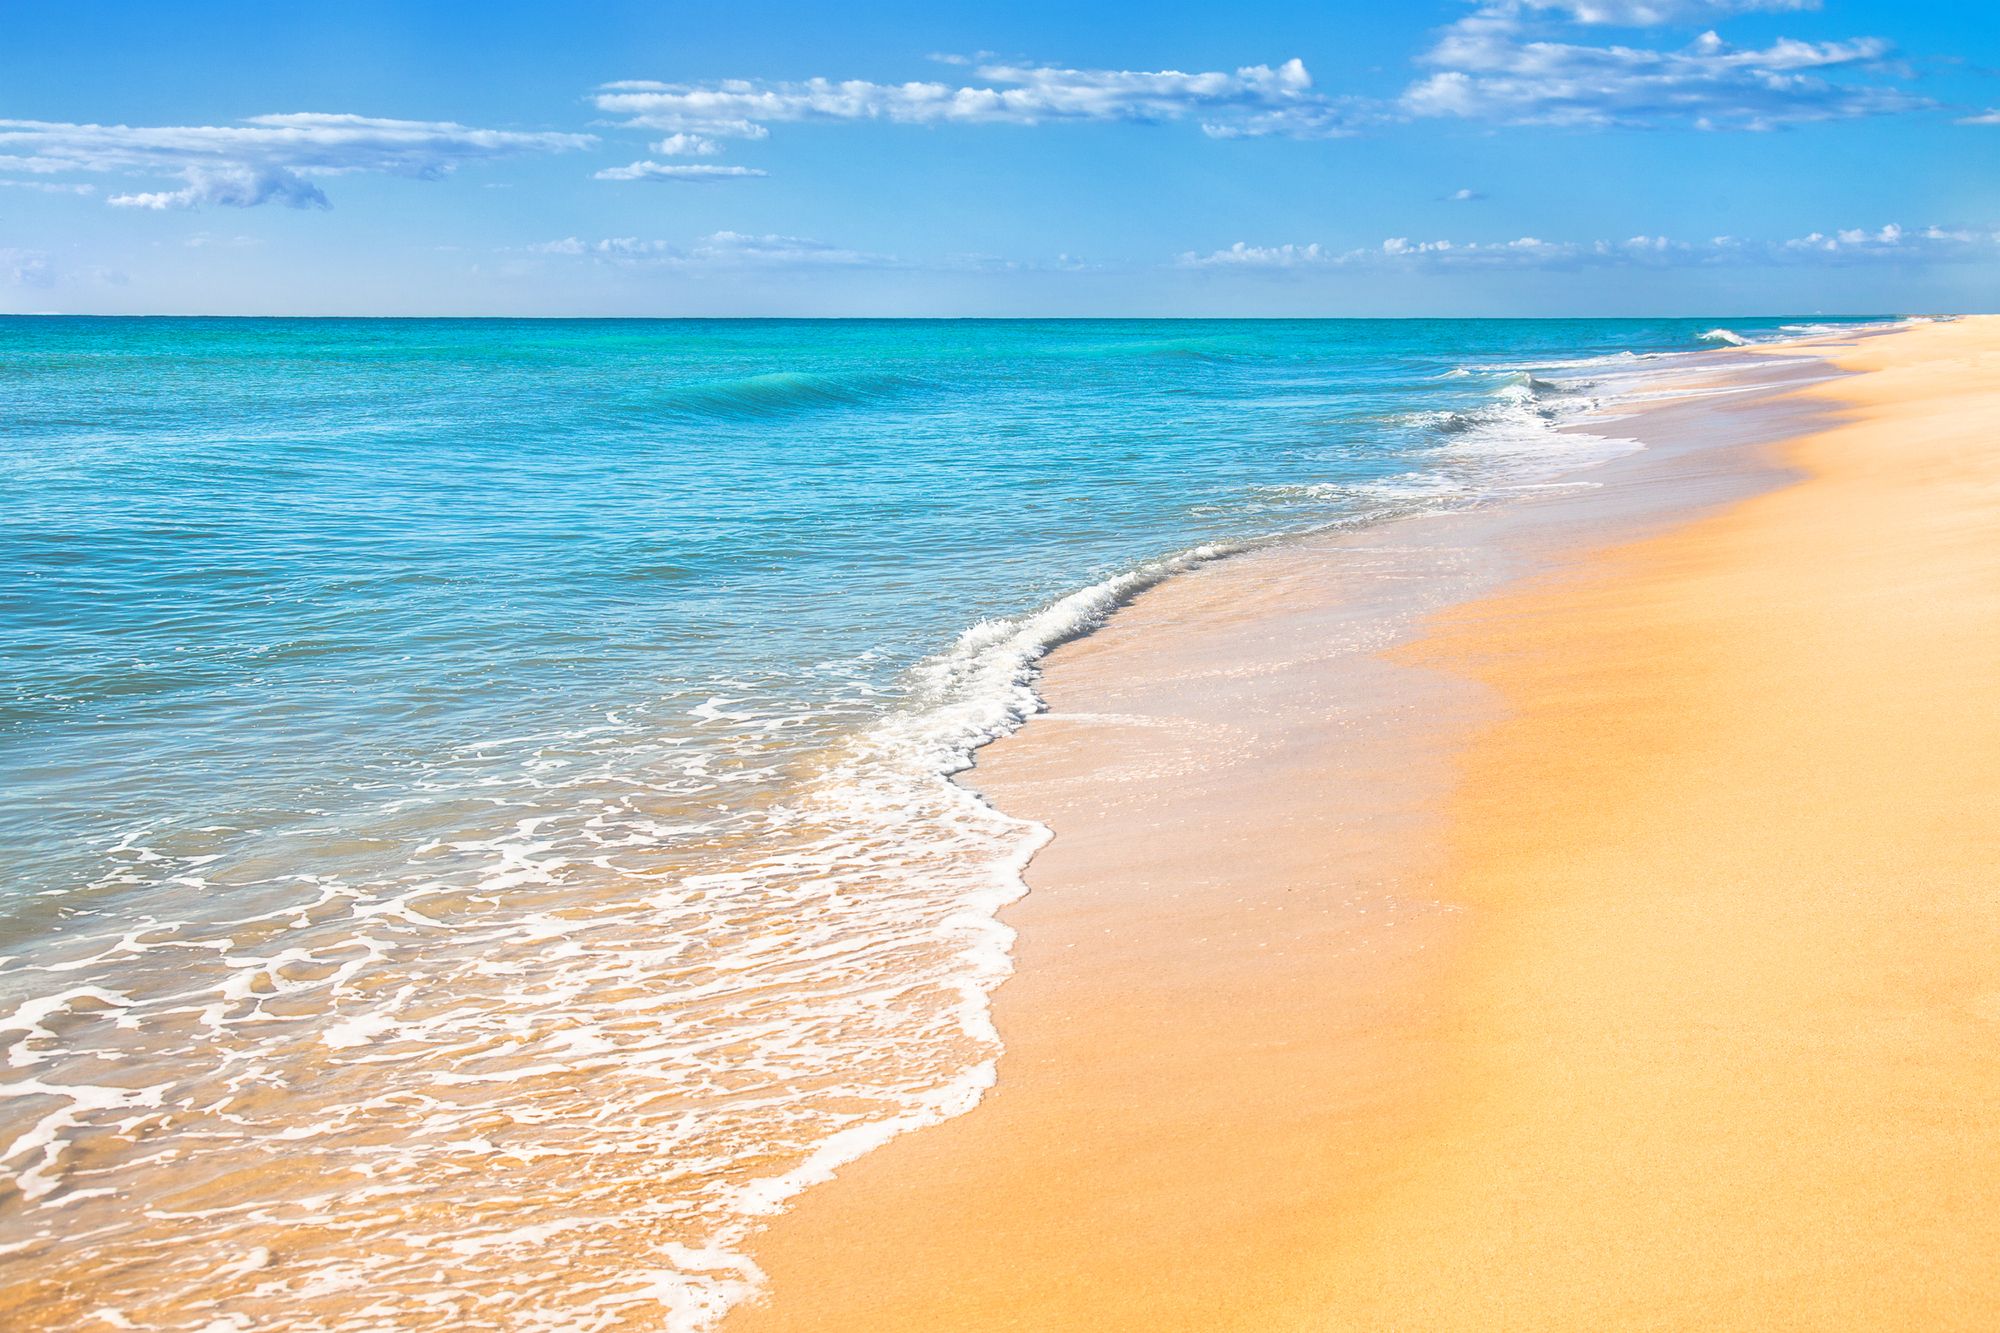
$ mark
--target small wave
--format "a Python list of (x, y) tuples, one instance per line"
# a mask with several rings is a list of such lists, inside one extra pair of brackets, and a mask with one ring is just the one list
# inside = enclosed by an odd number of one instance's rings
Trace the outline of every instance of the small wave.
[(1697, 335), (1697, 340), (1739, 347), (1748, 345), (1750, 340), (1726, 328), (1715, 328)]
[(1577, 394), (1589, 385), (1583, 381), (1556, 382), (1542, 378), (1531, 371), (1522, 371), (1514, 374), (1504, 383), (1500, 391), (1504, 393), (1511, 391), (1536, 398)]
[(1225, 335), (1149, 339), (1081, 344), (1065, 349), (1067, 355), (1088, 359), (1132, 359), (1224, 364), (1244, 360), (1246, 349), (1242, 341)]
[(947, 775), (970, 766), (975, 749), (1015, 729), (1043, 706), (1032, 685), (1038, 662), (1057, 646), (1091, 632), (1128, 600), (1174, 575), (1242, 550), (1240, 544), (1204, 544), (1144, 564), (1071, 593), (1024, 617), (982, 620), (965, 631), (951, 649), (918, 665), (913, 672), (917, 710), (890, 724), (921, 752), (928, 749), (919, 766)]
[(1672, 352), (1635, 352), (1628, 349), (1610, 353), (1581, 357), (1539, 360), (1532, 363), (1496, 363), (1483, 368), (1486, 372), (1505, 374), (1528, 372), (1564, 371), (1582, 368), (1628, 368), (1638, 363), (1643, 363), (1680, 354)]
[(1780, 332), (1792, 338), (1822, 338), (1832, 336), (1849, 336), (1873, 334), (1911, 324), (1930, 322), (1951, 317), (1914, 317), (1906, 319), (1883, 321), (1813, 321), (1789, 323), (1780, 326)]
[(1602, 407), (1595, 379), (1546, 380), (1529, 368), (1517, 368), (1509, 372), (1484, 403), (1474, 407), (1418, 413), (1404, 419), (1407, 424), (1437, 436), (1437, 461), (1449, 484), (1444, 489), (1468, 497), (1515, 488), (1527, 479), (1540, 478), (1600, 462), (1638, 447), (1632, 441), (1607, 437), (1577, 427), (1575, 422)]
[(1562, 405), (1553, 400), (1577, 397), (1587, 385), (1580, 383), (1564, 384), (1541, 379), (1528, 370), (1509, 373), (1484, 405), (1468, 409), (1440, 409), (1409, 414), (1402, 419), (1407, 424), (1449, 435), (1471, 432), (1526, 415), (1552, 421), (1562, 410)]
[(913, 386), (906, 377), (879, 374), (845, 375), (785, 371), (669, 386), (646, 410), (662, 415), (729, 420), (751, 420), (775, 418), (800, 412), (864, 405), (894, 397)]
[(1464, 479), (1453, 477), (1440, 470), (1419, 470), (1364, 480), (1281, 484), (1256, 488), (1259, 502), (1277, 509), (1306, 505), (1326, 508), (1334, 517), (1316, 530), (1335, 528), (1350, 529), (1421, 512), (1432, 512), (1464, 502), (1473, 493)]

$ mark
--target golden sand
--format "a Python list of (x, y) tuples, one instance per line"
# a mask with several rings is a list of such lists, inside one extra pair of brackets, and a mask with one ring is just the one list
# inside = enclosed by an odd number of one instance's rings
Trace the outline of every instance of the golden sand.
[(2000, 609), (2000, 321), (1970, 320), (1871, 339), (1836, 354), (1858, 376), (1808, 391), (1842, 403), (1841, 423), (1785, 445), (1799, 480), (1670, 531), (1572, 561), (1444, 615), (1387, 661), (1354, 652), (1335, 613), (1407, 558), (1379, 542), (1337, 574), (1271, 559), (1169, 587), (1057, 661), (1048, 679), (1053, 715), (982, 761), (981, 788), (1058, 832), (1015, 909), (1018, 971), (995, 1008), (1008, 1048), (996, 1090), (971, 1114), (865, 1157), (775, 1225), (759, 1249), (771, 1294), (730, 1321), (731, 1333), (1098, 1329), (1994, 1328), (2000, 1319)]

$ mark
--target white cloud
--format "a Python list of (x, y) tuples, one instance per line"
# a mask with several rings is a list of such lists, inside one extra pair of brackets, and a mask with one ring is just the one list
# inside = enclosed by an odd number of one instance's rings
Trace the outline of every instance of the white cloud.
[(670, 135), (653, 145), (652, 151), (662, 156), (714, 156), (722, 150), (713, 139), (696, 134), (678, 132)]
[(319, 188), (290, 171), (277, 167), (213, 169), (195, 166), (185, 172), (189, 183), (180, 190), (114, 194), (106, 202), (114, 206), (158, 210), (195, 208), (205, 204), (244, 208), (275, 202), (294, 208), (330, 208), (330, 202)]
[(1908, 228), (1893, 223), (1874, 229), (1842, 229), (1774, 242), (1753, 242), (1726, 236), (1690, 243), (1658, 235), (1639, 235), (1618, 241), (1550, 241), (1531, 236), (1496, 242), (1388, 238), (1375, 247), (1335, 250), (1316, 243), (1257, 246), (1242, 242), (1208, 253), (1189, 252), (1178, 257), (1179, 266), (1223, 271), (1280, 270), (1395, 265), (1437, 268), (1509, 268), (1664, 267), (1742, 263), (1929, 261), (2000, 258), (2000, 228)]
[(1183, 255), (1180, 261), (1183, 265), (1200, 267), (1283, 268), (1315, 265), (1335, 261), (1335, 257), (1316, 243), (1302, 245), (1286, 244), (1268, 247), (1253, 246), (1239, 240), (1229, 248), (1201, 255), (1190, 252)]
[(1481, 267), (1547, 267), (1568, 266), (1612, 256), (1643, 253), (1643, 248), (1620, 249), (1603, 242), (1584, 244), (1569, 242), (1550, 242), (1534, 236), (1496, 242), (1456, 242), (1449, 240), (1414, 241), (1399, 237), (1385, 239), (1374, 256), (1362, 251), (1359, 257), (1393, 261), (1416, 262)]
[(1457, 190), (1446, 197), (1447, 201), (1454, 202), (1469, 202), (1483, 200), (1485, 195), (1469, 187), (1465, 187)]
[(975, 72), (981, 82), (963, 85), (931, 81), (895, 83), (817, 78), (792, 83), (735, 79), (703, 84), (674, 84), (633, 81), (604, 85), (593, 96), (599, 110), (623, 117), (629, 126), (718, 136), (763, 136), (769, 124), (806, 121), (879, 121), (907, 124), (1041, 124), (1060, 121), (1195, 122), (1218, 137), (1275, 134), (1321, 137), (1348, 132), (1357, 103), (1316, 93), (1302, 61), (1291, 59), (1278, 66), (1246, 66), (1231, 72), (1088, 70), (1042, 66), (982, 65)]
[[(1405, 91), (1400, 105), (1408, 115), (1575, 127), (1690, 125), (1702, 128), (1770, 129), (1782, 124), (1906, 111), (1930, 104), (1888, 83), (1855, 81), (1852, 75), (1889, 73), (1890, 44), (1875, 37), (1817, 43), (1784, 38), (1758, 49), (1734, 48), (1711, 30), (1675, 50), (1619, 45), (1598, 46), (1541, 39), (1532, 32), (1532, 13), (1510, 0), (1483, 5), (1445, 29), (1421, 61), (1437, 70)], [(1546, 5), (1576, 21), (1612, 21), (1599, 15), (1689, 12), (1690, 5)]]
[(622, 167), (604, 168), (594, 173), (594, 179), (612, 181), (655, 181), (706, 182), (731, 178), (762, 177), (768, 174), (764, 170), (735, 165), (703, 164), (669, 164), (641, 159)]
[(1932, 226), (1912, 229), (1890, 223), (1878, 229), (1848, 228), (1826, 233), (1816, 232), (1780, 243), (1770, 251), (1778, 260), (1806, 260), (1830, 263), (1986, 258), (2000, 252), (2000, 229)]
[(695, 83), (627, 81), (601, 85), (593, 103), (628, 128), (665, 131), (659, 156), (712, 155), (720, 138), (768, 136), (771, 126), (799, 122), (1031, 126), (1067, 122), (1188, 123), (1217, 138), (1272, 136), (1323, 138), (1351, 134), (1371, 125), (1428, 117), (1589, 128), (1679, 125), (1703, 128), (1766, 129), (1790, 123), (1906, 111), (1932, 105), (1899, 86), (1909, 71), (1892, 63), (1889, 43), (1872, 37), (1820, 42), (1781, 38), (1762, 46), (1736, 47), (1710, 30), (1672, 47), (1574, 41), (1579, 29), (1607, 26), (1646, 28), (1757, 12), (1786, 13), (1818, 8), (1818, 0), (1476, 0), (1418, 59), (1430, 71), (1390, 101), (1320, 92), (1301, 59), (1215, 71), (1084, 69), (934, 53), (930, 59), (969, 71), (961, 77), (894, 82), (820, 77), (791, 81), (732, 79)]
[(2000, 109), (1990, 109), (1985, 112), (1960, 118), (1956, 123), (1964, 125), (2000, 125)]
[(114, 194), (107, 202), (140, 209), (190, 208), (208, 204), (243, 208), (277, 202), (294, 207), (327, 207), (326, 194), (308, 179), (365, 171), (434, 180), (466, 162), (522, 154), (576, 150), (596, 142), (590, 135), (489, 130), (445, 122), (408, 121), (343, 114), (295, 113), (259, 116), (230, 126), (126, 126), (0, 119), (0, 168), (43, 174), (98, 174), (181, 178), (181, 188)]

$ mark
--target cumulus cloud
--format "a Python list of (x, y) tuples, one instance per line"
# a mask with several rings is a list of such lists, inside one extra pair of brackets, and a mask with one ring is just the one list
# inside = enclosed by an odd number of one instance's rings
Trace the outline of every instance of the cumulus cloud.
[(1948, 227), (1933, 225), (1915, 229), (1889, 224), (1877, 229), (1853, 228), (1824, 233), (1816, 232), (1786, 241), (1771, 250), (1776, 259), (1832, 263), (1990, 258), (2000, 253), (2000, 228)]
[(1214, 72), (1099, 70), (983, 63), (974, 71), (979, 83), (920, 81), (896, 83), (818, 78), (795, 82), (734, 79), (693, 85), (632, 81), (603, 85), (593, 96), (598, 109), (623, 118), (629, 126), (721, 137), (762, 137), (770, 124), (809, 121), (876, 121), (915, 125), (966, 124), (1032, 125), (1064, 121), (1195, 122), (1216, 137), (1275, 134), (1318, 138), (1348, 132), (1359, 103), (1318, 94), (1302, 61), (1293, 58), (1277, 66), (1259, 65)]
[[(1643, 30), (1754, 13), (1790, 13), (1817, 8), (1820, 0), (1476, 0), (1417, 58), (1428, 72), (1391, 100), (1333, 94), (1318, 89), (1301, 59), (1211, 71), (1087, 69), (934, 53), (930, 58), (964, 74), (899, 82), (820, 77), (791, 81), (740, 79), (679, 83), (632, 80), (601, 85), (591, 97), (596, 107), (628, 128), (665, 132), (656, 156), (714, 156), (727, 138), (767, 138), (772, 126), (804, 122), (1028, 126), (1076, 122), (1186, 123), (1213, 137), (1332, 138), (1391, 123), (1431, 117), (1579, 128), (1682, 126), (1761, 130), (1794, 123), (1900, 112), (1934, 105), (1902, 86), (1909, 75), (1885, 40), (1870, 37), (1818, 42), (1782, 38), (1757, 46), (1733, 46), (1712, 30), (1668, 44), (1591, 43), (1587, 30), (1609, 27)], [(672, 179), (636, 163), (599, 174), (606, 179)]]
[(672, 134), (653, 145), (652, 151), (662, 156), (711, 156), (720, 153), (720, 146), (712, 139), (696, 134), (681, 132)]
[(736, 165), (706, 164), (671, 164), (641, 159), (622, 167), (605, 168), (594, 173), (594, 179), (612, 181), (710, 182), (730, 178), (762, 177), (768, 174), (764, 170)]
[(180, 188), (116, 193), (107, 202), (123, 207), (158, 210), (204, 206), (253, 207), (268, 203), (320, 209), (329, 205), (325, 193), (309, 179), (364, 171), (433, 180), (468, 162), (523, 154), (577, 150), (595, 143), (592, 135), (488, 130), (447, 122), (395, 120), (346, 114), (292, 113), (258, 116), (229, 126), (129, 126), (0, 119), (0, 168), (41, 175), (80, 174), (180, 178)]
[(1392, 265), (1437, 268), (1508, 268), (1665, 267), (1743, 263), (1834, 263), (1984, 259), (2000, 257), (2000, 229), (1932, 226), (1910, 229), (1893, 223), (1874, 229), (1841, 229), (1771, 242), (1722, 236), (1692, 243), (1658, 235), (1637, 235), (1622, 240), (1552, 241), (1532, 236), (1494, 242), (1389, 238), (1372, 247), (1340, 250), (1314, 243), (1259, 246), (1240, 241), (1221, 251), (1183, 253), (1177, 261), (1183, 267), (1223, 271), (1283, 270)]
[(179, 190), (113, 194), (106, 201), (113, 206), (158, 210), (195, 208), (206, 204), (244, 208), (275, 202), (294, 208), (330, 208), (330, 202), (319, 188), (290, 171), (277, 167), (213, 169), (195, 166), (185, 172), (189, 183)]
[(1889, 43), (1873, 37), (1815, 43), (1783, 38), (1761, 48), (1735, 48), (1711, 30), (1674, 49), (1547, 40), (1534, 31), (1534, 9), (1551, 9), (1575, 22), (1609, 21), (1614, 12), (1629, 19), (1690, 12), (1689, 4), (1553, 4), (1532, 8), (1511, 1), (1485, 4), (1446, 28), (1420, 60), (1436, 71), (1406, 89), (1400, 106), (1407, 115), (1588, 128), (1687, 125), (1708, 129), (1770, 129), (1784, 124), (1908, 111), (1930, 105), (1891, 83), (1862, 81), (1856, 75), (1894, 76)]
[(1287, 268), (1317, 265), (1334, 261), (1336, 257), (1316, 243), (1302, 245), (1254, 246), (1238, 240), (1229, 248), (1200, 255), (1190, 252), (1181, 256), (1181, 264), (1192, 267)]

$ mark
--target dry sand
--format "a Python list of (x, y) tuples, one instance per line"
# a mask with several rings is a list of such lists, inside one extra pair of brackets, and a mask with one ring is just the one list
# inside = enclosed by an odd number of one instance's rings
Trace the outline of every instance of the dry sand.
[[(759, 1244), (770, 1293), (729, 1320), (729, 1333), (1412, 1328), (1995, 1328), (2000, 1319), (2000, 611), (2000, 321), (1966, 320), (1866, 340), (1825, 353), (1856, 375), (1790, 393), (1669, 409), (1645, 429), (1680, 442), (1592, 474), (1590, 490), (1238, 559), (1159, 588), (1050, 664), (1050, 715), (982, 755), (979, 788), (1057, 831), (1015, 908), (1017, 973), (995, 1005), (1006, 1048), (997, 1089), (970, 1115), (890, 1144), (807, 1196)], [(1811, 426), (1772, 457), (1743, 443)]]

